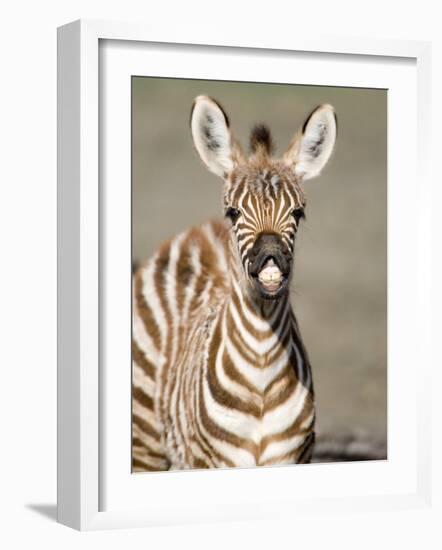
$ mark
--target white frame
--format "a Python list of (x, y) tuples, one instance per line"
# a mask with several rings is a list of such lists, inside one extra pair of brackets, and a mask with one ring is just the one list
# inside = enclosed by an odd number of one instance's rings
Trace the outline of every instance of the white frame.
[[(58, 102), (59, 106), (58, 171), (59, 190), (58, 245), (58, 320), (58, 521), (78, 529), (142, 526), (181, 521), (164, 514), (150, 515), (144, 510), (100, 511), (99, 428), (99, 265), (99, 130), (98, 125), (99, 103), (99, 40), (103, 39), (284, 50), (413, 58), (417, 63), (418, 95), (418, 145), (419, 179), (422, 187), (419, 243), (421, 292), (419, 298), (424, 321), (423, 333), (429, 339), (422, 344), (430, 346), (430, 244), (430, 220), (431, 190), (428, 166), (430, 103), (429, 98), (430, 44), (422, 42), (385, 41), (335, 37), (314, 39), (298, 36), (294, 39), (281, 38), (278, 43), (266, 44), (261, 37), (245, 41), (240, 37), (226, 41), (218, 37), (207, 38), (202, 34), (191, 39), (183, 33), (169, 37), (144, 26), (114, 22), (78, 21), (60, 28), (58, 36)], [(427, 361), (420, 369), (417, 391), (419, 445), (416, 492), (406, 495), (367, 496), (357, 501), (349, 497), (333, 500), (317, 499), (303, 503), (304, 510), (315, 512), (329, 508), (347, 510), (357, 508), (363, 510), (424, 505), (430, 501), (430, 435), (428, 424), (430, 404), (424, 389), (429, 387), (431, 362)], [(203, 506), (199, 517), (183, 516), (181, 522), (215, 520), (218, 514), (207, 513)], [(241, 517), (264, 517), (258, 505), (249, 508)], [(224, 513), (219, 519), (233, 519)]]

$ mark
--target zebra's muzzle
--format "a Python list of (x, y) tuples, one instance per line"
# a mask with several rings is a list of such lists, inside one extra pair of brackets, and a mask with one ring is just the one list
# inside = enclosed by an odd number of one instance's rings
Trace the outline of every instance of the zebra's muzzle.
[(288, 283), (291, 265), (291, 254), (286, 253), (282, 240), (276, 235), (261, 235), (257, 240), (251, 251), (250, 273), (256, 289), (262, 298), (271, 299), (278, 298), (283, 292)]

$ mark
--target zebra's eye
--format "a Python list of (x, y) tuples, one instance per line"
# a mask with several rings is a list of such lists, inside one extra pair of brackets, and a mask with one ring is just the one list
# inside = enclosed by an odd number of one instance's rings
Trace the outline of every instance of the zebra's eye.
[(296, 223), (299, 223), (300, 220), (305, 218), (304, 208), (298, 208), (296, 209), (294, 209), (291, 214), (296, 221)]
[(239, 216), (240, 215), (240, 211), (237, 209), (232, 207), (228, 207), (225, 213), (225, 216), (231, 220), (233, 222), (235, 222)]

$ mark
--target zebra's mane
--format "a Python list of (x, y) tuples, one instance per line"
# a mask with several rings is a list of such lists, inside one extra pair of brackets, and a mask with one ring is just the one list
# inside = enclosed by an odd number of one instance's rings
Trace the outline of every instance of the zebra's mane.
[(274, 143), (269, 129), (266, 125), (262, 124), (256, 124), (252, 129), (250, 135), (250, 149), (252, 154), (259, 152), (263, 152), (267, 155), (272, 154), (274, 149)]

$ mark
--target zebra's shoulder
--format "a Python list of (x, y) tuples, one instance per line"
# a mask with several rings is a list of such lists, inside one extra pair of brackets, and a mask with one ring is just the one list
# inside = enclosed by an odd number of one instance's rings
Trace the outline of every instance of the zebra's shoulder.
[(192, 275), (198, 276), (201, 285), (207, 278), (213, 281), (214, 286), (223, 286), (228, 268), (228, 227), (221, 221), (213, 220), (198, 226), (192, 227), (177, 237), (179, 241), (179, 257), (176, 272), (177, 278), (182, 284), (186, 285)]
[(198, 279), (198, 287), (204, 286), (208, 279), (212, 280), (213, 286), (220, 287), (226, 284), (228, 265), (228, 238), (229, 232), (228, 227), (222, 220), (212, 220), (201, 225), (189, 228), (161, 244), (157, 249), (152, 257), (138, 266), (135, 275), (135, 279), (144, 272), (152, 272), (153, 278), (156, 282), (156, 287), (161, 286), (169, 279), (175, 279), (177, 287), (184, 287), (191, 283), (191, 280)]

